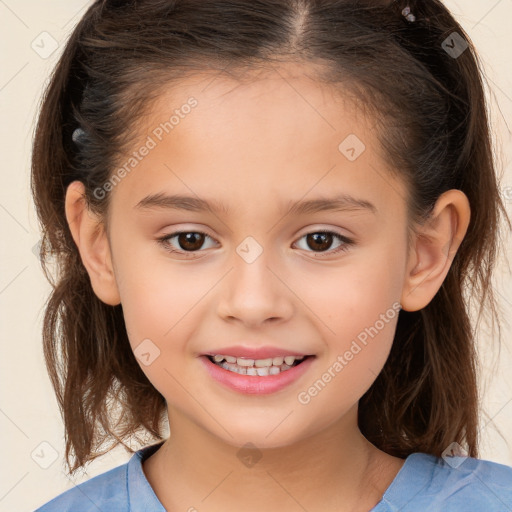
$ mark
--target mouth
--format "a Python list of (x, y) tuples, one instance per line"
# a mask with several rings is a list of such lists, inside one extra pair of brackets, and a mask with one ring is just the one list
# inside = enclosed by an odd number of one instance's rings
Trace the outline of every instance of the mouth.
[(261, 377), (276, 375), (283, 373), (293, 368), (302, 364), (307, 360), (314, 357), (313, 355), (289, 356), (283, 356), (271, 357), (264, 359), (254, 359), (218, 354), (220, 355), (206, 355), (207, 358), (214, 364), (228, 371), (242, 375)]

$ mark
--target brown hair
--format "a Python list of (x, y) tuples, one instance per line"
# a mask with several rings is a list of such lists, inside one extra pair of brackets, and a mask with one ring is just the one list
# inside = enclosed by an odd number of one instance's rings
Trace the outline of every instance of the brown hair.
[[(508, 218), (500, 196), (493, 161), (481, 71), (474, 48), (465, 33), (440, 0), (407, 1), (417, 20), (409, 21), (402, 13), (405, 1), (338, 0), (102, 0), (93, 4), (73, 31), (44, 95), (33, 144), (32, 191), (43, 234), (41, 252), (42, 267), (53, 288), (45, 311), (43, 337), (45, 360), (66, 427), (66, 461), (71, 473), (119, 443), (123, 444), (140, 431), (162, 440), (167, 402), (145, 377), (130, 348), (121, 307), (106, 305), (95, 296), (67, 223), (63, 207), (67, 185), (76, 179), (85, 183), (87, 206), (106, 219), (109, 196), (99, 199), (93, 192), (111, 177), (117, 161), (135, 134), (135, 123), (163, 86), (194, 70), (248, 69), (280, 59), (323, 64), (317, 80), (350, 88), (379, 118), (379, 137), (387, 158), (409, 187), (408, 204), (411, 224), (426, 219), (439, 196), (448, 189), (461, 189), (468, 197), (472, 213), (469, 227), (441, 289), (427, 306), (418, 312), (400, 311), (393, 347), (384, 368), (359, 403), (359, 427), (367, 439), (383, 451), (402, 458), (417, 450), (439, 456), (453, 440), (466, 448), (470, 456), (478, 456), (478, 404), (476, 355), (469, 313), (471, 299), (480, 305), (478, 319), (486, 307), (497, 320), (491, 277), (497, 255), (501, 214)], [(469, 47), (459, 56), (450, 55), (443, 42), (456, 33)], [(48, 256), (54, 256), (58, 277), (49, 276)], [(77, 126), (85, 132), (75, 145), (71, 136)]]

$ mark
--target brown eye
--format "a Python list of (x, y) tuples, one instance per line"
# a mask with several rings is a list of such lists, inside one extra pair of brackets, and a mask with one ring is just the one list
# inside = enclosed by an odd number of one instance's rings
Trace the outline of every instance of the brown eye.
[(328, 249), (331, 245), (333, 240), (333, 236), (328, 233), (314, 233), (306, 235), (306, 239), (309, 247), (316, 250), (324, 251)]
[(180, 248), (186, 251), (192, 251), (199, 250), (204, 242), (205, 235), (203, 233), (191, 232), (184, 232), (177, 235), (178, 244)]
[[(307, 251), (305, 252), (312, 252), (319, 255), (323, 253), (330, 255), (338, 253), (343, 251), (347, 251), (350, 246), (355, 244), (354, 242), (346, 237), (331, 231), (318, 231), (305, 234), (300, 240), (304, 239), (306, 243), (301, 248), (299, 242), (297, 242), (298, 247)], [(339, 244), (332, 249), (331, 247), (335, 242)]]
[(208, 238), (215, 243), (214, 239), (205, 233), (201, 232), (185, 231), (178, 231), (158, 239), (158, 242), (169, 252), (176, 254), (180, 254), (184, 255), (187, 254), (194, 255), (192, 254), (203, 252), (205, 242)]

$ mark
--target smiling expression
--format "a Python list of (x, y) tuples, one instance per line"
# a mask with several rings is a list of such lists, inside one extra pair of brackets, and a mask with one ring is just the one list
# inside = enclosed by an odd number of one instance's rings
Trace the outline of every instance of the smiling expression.
[[(382, 155), (372, 121), (332, 88), (315, 83), (305, 75), (271, 73), (242, 85), (225, 76), (196, 75), (161, 95), (139, 128), (142, 135), (135, 149), (147, 145), (134, 168), (112, 189), (108, 229), (114, 272), (130, 342), (147, 377), (167, 401), (171, 418), (173, 410), (226, 442), (242, 445), (249, 439), (262, 448), (288, 444), (318, 432), (342, 418), (373, 383), (389, 355), (398, 316), (375, 324), (401, 300), (407, 264), (407, 193), (403, 184), (391, 175)], [(211, 377), (203, 354), (218, 354), (232, 346), (256, 350), (272, 348), (295, 354), (311, 355), (307, 368), (281, 387), (266, 393), (243, 393)], [(298, 398), (349, 350), (353, 355), (314, 398), (303, 404)], [(193, 97), (197, 102), (171, 129), (163, 130), (161, 125)], [(352, 343), (373, 327), (373, 335), (357, 354)]]

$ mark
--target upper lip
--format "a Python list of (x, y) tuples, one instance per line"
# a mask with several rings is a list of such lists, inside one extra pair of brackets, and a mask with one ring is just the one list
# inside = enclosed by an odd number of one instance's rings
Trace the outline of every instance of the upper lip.
[(258, 348), (239, 345), (240, 346), (233, 346), (221, 348), (202, 354), (211, 356), (218, 355), (223, 355), (253, 359), (264, 359), (282, 356), (305, 356), (310, 355), (281, 348), (269, 346), (259, 347)]

